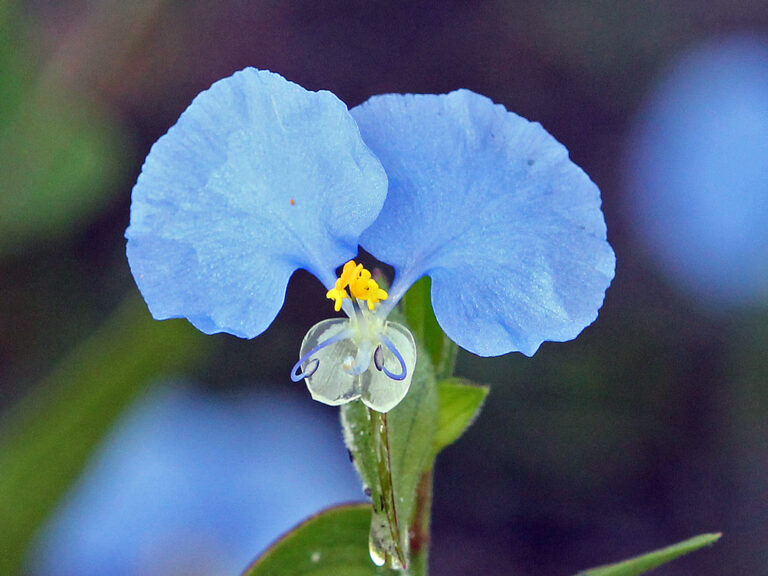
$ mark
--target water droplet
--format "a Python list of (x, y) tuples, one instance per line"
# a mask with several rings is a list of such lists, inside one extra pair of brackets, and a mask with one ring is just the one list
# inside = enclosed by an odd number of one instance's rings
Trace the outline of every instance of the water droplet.
[(390, 568), (396, 570), (402, 570), (403, 566), (398, 557), (397, 543), (393, 540), (391, 530), (385, 513), (374, 510), (371, 521), (371, 526), (369, 536), (369, 554), (373, 563), (378, 566), (382, 566), (386, 565)]
[(372, 561), (375, 565), (379, 567), (383, 566), (386, 562), (386, 558), (376, 546), (373, 541), (374, 540), (369, 540), (369, 554)]

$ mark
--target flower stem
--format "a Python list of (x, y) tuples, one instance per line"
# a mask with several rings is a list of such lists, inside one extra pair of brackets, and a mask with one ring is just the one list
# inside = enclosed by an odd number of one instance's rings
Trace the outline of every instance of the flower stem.
[[(373, 502), (373, 513), (371, 533), (369, 545), (372, 558), (379, 558), (391, 568), (400, 569), (408, 569), (407, 550), (397, 513), (392, 475), (391, 459), (387, 418), (386, 414), (367, 408), (371, 423), (377, 462), (380, 500)], [(387, 518), (382, 527), (382, 515)]]
[(397, 513), (396, 496), (392, 479), (392, 474), (387, 415), (368, 408), (375, 442), (380, 493), (380, 501), (374, 501), (371, 538), (370, 542), (372, 557), (376, 556), (391, 568), (403, 570), (404, 574), (410, 576), (428, 576), (428, 567), (433, 481), (433, 470), (431, 466), (420, 475), (416, 491), (416, 502), (412, 522), (406, 535)]
[(413, 526), (409, 535), (411, 552), (411, 568), (410, 575), (415, 576), (428, 576), (428, 555), (429, 551), (433, 482), (433, 468), (430, 468), (421, 474), (417, 489), (416, 508)]

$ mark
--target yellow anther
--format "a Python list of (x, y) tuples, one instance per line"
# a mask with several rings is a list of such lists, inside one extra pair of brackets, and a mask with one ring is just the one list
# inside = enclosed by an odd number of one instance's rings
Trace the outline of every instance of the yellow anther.
[(388, 295), (386, 291), (380, 288), (377, 282), (371, 278), (371, 274), (367, 269), (362, 269), (360, 275), (350, 283), (350, 293), (356, 298), (367, 302), (369, 310), (373, 310), (376, 303), (382, 300), (387, 299)]
[(361, 272), (365, 270), (362, 264), (357, 264), (352, 260), (344, 265), (342, 272), (336, 283), (336, 289), (344, 289), (360, 276)]
[(340, 276), (335, 283), (335, 287), (327, 292), (327, 298), (334, 300), (334, 308), (337, 312), (341, 309), (343, 300), (350, 297), (346, 289), (349, 288), (349, 292), (355, 299), (366, 301), (368, 306), (369, 310), (373, 310), (376, 304), (381, 301), (387, 299), (388, 295), (386, 291), (380, 288), (377, 282), (371, 278), (371, 273), (364, 268), (362, 264), (358, 264), (353, 261), (349, 261), (344, 266)]
[(373, 310), (375, 305), (379, 302), (388, 298), (388, 294), (385, 290), (381, 289), (375, 281), (371, 280), (372, 284), (369, 288), (366, 298), (369, 310)]
[[(333, 288), (327, 292), (326, 297), (329, 299), (334, 300), (334, 310), (338, 312), (341, 310), (343, 300), (348, 297), (347, 291), (343, 289)], [(338, 287), (338, 281), (337, 284)]]
[(346, 289), (353, 280), (359, 276), (361, 270), (363, 270), (363, 266), (357, 264), (353, 261), (348, 261), (344, 266), (341, 274), (335, 283), (335, 287), (327, 292), (326, 298), (334, 300), (334, 310), (338, 312), (341, 308), (344, 299), (349, 297)]
[(368, 288), (368, 282), (371, 281), (375, 283), (375, 281), (371, 280), (371, 274), (368, 270), (363, 268), (357, 276), (349, 282), (349, 286), (350, 292), (353, 297), (360, 299), (365, 299)]

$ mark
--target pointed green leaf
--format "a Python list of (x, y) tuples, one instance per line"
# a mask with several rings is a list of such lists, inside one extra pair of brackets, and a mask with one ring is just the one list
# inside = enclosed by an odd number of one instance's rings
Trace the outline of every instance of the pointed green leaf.
[(439, 405), (439, 411), (437, 429), (434, 439), (434, 451), (435, 455), (444, 448), (457, 440), (474, 421), (479, 414), (490, 389), (488, 386), (474, 385), (460, 378), (451, 378), (440, 381), (437, 386)]
[(325, 510), (310, 518), (286, 534), (270, 547), (243, 572), (242, 576), (394, 576), (401, 573), (383, 568), (378, 568), (371, 562), (368, 552), (368, 530), (370, 522), (370, 504), (355, 504), (335, 507)]
[(671, 546), (618, 563), (602, 566), (581, 572), (576, 576), (636, 576), (642, 574), (684, 555), (714, 543), (722, 536), (719, 532), (712, 534), (702, 534)]

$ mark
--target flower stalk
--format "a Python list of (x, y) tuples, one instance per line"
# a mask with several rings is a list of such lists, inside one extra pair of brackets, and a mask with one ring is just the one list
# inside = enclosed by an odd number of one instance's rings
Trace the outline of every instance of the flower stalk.
[[(385, 565), (391, 568), (408, 570), (408, 542), (403, 537), (403, 532), (401, 524), (398, 518), (393, 479), (387, 415), (370, 408), (366, 408), (371, 424), (371, 433), (376, 454), (378, 478), (380, 491), (378, 501), (374, 500), (371, 530), (369, 540), (369, 552), (374, 563), (378, 565)], [(381, 526), (384, 519), (386, 519), (386, 527)]]

